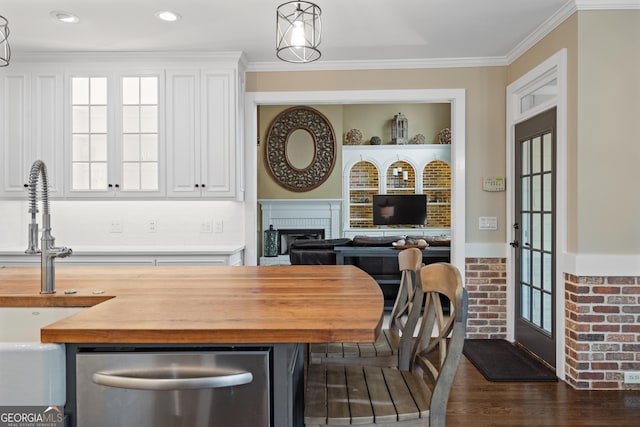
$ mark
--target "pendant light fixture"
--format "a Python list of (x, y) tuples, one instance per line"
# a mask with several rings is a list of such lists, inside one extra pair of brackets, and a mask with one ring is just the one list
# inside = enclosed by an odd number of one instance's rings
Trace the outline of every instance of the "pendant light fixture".
[(318, 49), (321, 39), (321, 9), (313, 3), (305, 1), (292, 1), (278, 5), (277, 12), (276, 54), (279, 59), (287, 62), (298, 63), (306, 63), (314, 61), (320, 58), (321, 53)]
[(4, 17), (0, 15), (0, 67), (5, 67), (9, 65), (10, 58), (11, 56), (11, 52), (8, 40), (9, 33), (8, 20)]

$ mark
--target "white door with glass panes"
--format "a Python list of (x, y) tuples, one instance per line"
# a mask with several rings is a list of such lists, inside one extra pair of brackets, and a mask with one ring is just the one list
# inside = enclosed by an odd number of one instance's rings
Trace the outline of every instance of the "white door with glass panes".
[(69, 160), (67, 194), (71, 196), (94, 197), (116, 197), (159, 196), (164, 195), (164, 183), (161, 172), (162, 135), (160, 131), (161, 79), (159, 74), (108, 76), (92, 75), (74, 76), (70, 77), (70, 111)]

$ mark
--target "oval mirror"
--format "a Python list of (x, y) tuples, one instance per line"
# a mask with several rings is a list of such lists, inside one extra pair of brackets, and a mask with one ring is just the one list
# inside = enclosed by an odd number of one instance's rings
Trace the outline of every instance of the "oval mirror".
[(292, 132), (286, 140), (285, 153), (288, 163), (293, 167), (299, 170), (305, 170), (311, 165), (315, 158), (316, 148), (314, 139), (310, 132), (305, 129), (297, 129)]

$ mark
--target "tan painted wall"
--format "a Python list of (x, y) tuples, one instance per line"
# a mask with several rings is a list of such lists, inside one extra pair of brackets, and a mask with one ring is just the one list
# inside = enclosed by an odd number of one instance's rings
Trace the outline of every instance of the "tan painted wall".
[(636, 10), (619, 11), (579, 11), (578, 38), (579, 47), (578, 110), (578, 152), (577, 156), (578, 176), (578, 253), (605, 253), (640, 254), (640, 193), (637, 189), (640, 177), (640, 11)]
[(576, 158), (578, 149), (577, 144), (578, 66), (578, 16), (574, 14), (515, 61), (508, 68), (507, 76), (509, 85), (563, 48), (567, 48), (567, 118), (568, 122), (567, 131), (567, 216), (567, 251), (572, 252), (577, 252), (578, 226), (576, 219), (578, 214), (578, 186)]
[[(505, 193), (489, 193), (481, 191), (481, 180), (483, 176), (505, 176), (505, 92), (507, 73), (506, 67), (478, 67), (474, 68), (387, 70), (334, 71), (271, 72), (259, 72), (247, 73), (247, 92), (290, 91), (314, 91), (408, 89), (464, 88), (466, 92), (466, 113), (467, 117), (466, 150), (466, 214), (467, 242), (490, 243), (502, 243), (506, 240), (505, 223)], [(478, 231), (478, 216), (498, 216), (499, 227), (498, 231)], [(317, 194), (305, 193), (312, 197), (342, 197), (338, 195), (323, 193), (319, 187)], [(258, 194), (268, 194), (263, 186), (268, 184), (258, 182)], [(261, 118), (260, 127), (267, 126)]]

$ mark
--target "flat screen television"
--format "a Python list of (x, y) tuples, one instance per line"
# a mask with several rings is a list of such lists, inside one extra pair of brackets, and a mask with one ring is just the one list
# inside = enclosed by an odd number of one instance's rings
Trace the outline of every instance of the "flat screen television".
[(412, 225), (425, 226), (427, 217), (426, 202), (426, 195), (393, 195), (379, 194), (373, 196), (373, 221), (374, 225)]

